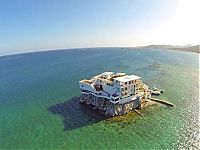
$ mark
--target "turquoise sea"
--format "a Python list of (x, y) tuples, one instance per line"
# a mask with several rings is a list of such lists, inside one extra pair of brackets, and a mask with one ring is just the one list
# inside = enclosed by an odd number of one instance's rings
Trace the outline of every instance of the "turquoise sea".
[[(0, 149), (100, 149), (186, 149), (188, 148), (199, 149), (200, 145), (200, 140), (199, 135), (200, 125), (198, 117), (199, 113), (199, 54), (187, 52), (160, 50), (131, 49), (129, 48), (92, 48), (88, 49), (77, 49), (19, 54), (0, 57)], [(105, 71), (124, 72), (141, 76), (144, 82), (149, 85), (164, 89), (165, 93), (157, 98), (164, 99), (176, 105), (172, 108), (161, 105), (156, 105), (150, 106), (141, 111), (145, 116), (143, 117), (133, 113), (131, 117), (123, 116), (124, 120), (116, 121), (107, 120), (89, 108), (80, 105), (75, 97), (80, 96), (78, 81), (84, 78), (88, 78)]]

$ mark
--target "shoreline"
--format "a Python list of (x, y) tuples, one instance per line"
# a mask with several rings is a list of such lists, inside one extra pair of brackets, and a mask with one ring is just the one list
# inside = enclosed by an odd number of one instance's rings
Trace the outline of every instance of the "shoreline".
[[(89, 47), (83, 48), (85, 47), (81, 48), (69, 48), (63, 49), (65, 48), (60, 49), (44, 50), (31, 51), (18, 53), (8, 54), (3, 54), (1, 55), (0, 53), (0, 59), (4, 57), (15, 56), (27, 54), (37, 53), (52, 52), (62, 51), (73, 50), (78, 50), (85, 49), (83, 50), (94, 49), (103, 49), (110, 48), (125, 49), (144, 49), (149, 50), (153, 49), (160, 50), (165, 50), (176, 51), (191, 52), (199, 54), (200, 52), (200, 50), (196, 51), (194, 51), (186, 49), (183, 50), (183, 48), (159, 48), (153, 47), (155, 48), (151, 47), (153, 48), (146, 46), (138, 46), (134, 47)], [(198, 46), (200, 47), (199, 44)]]

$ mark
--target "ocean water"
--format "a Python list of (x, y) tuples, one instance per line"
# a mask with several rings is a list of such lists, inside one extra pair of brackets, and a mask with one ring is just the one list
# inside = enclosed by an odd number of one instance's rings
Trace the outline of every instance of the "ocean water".
[[(200, 125), (198, 116), (199, 114), (199, 67), (198, 65), (199, 55), (195, 53), (174, 51), (158, 50), (146, 50), (119, 48), (93, 48), (89, 49), (77, 49), (21, 54), (0, 57), (0, 149), (17, 149), (21, 148), (28, 149), (127, 149), (183, 149), (188, 148), (199, 149), (200, 145), (199, 140), (199, 130)], [(164, 93), (157, 98), (164, 99), (176, 105), (172, 108), (161, 105), (156, 105), (150, 106), (142, 110), (144, 118), (134, 113), (124, 116), (119, 120), (106, 119), (102, 116), (91, 109), (79, 104), (76, 97), (80, 95), (78, 80), (85, 78), (89, 78), (104, 71), (124, 72), (141, 76), (144, 82), (149, 85), (164, 89)]]

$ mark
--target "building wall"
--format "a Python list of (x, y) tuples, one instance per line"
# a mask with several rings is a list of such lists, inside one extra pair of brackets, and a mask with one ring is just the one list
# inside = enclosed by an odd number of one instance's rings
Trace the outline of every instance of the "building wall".
[(120, 85), (121, 91), (121, 98), (125, 98), (129, 96), (136, 95), (138, 92), (138, 86), (137, 82), (140, 82), (137, 80), (131, 80), (133, 81), (123, 82), (125, 83), (120, 83), (121, 87)]
[(95, 88), (90, 85), (86, 83), (79, 83), (81, 89), (83, 89), (94, 92), (97, 90), (93, 89)]
[(121, 100), (120, 98), (121, 103), (123, 101), (130, 100), (135, 97), (137, 96), (138, 91), (139, 87), (142, 82), (141, 80), (134, 80), (126, 83), (122, 82), (120, 82), (116, 80), (113, 81), (113, 86), (109, 85), (106, 85), (105, 81), (99, 79), (94, 82), (94, 85), (89, 85), (90, 84), (79, 82), (80, 84), (80, 88), (83, 89), (96, 93), (98, 93), (97, 92), (94, 87), (95, 84), (102, 85), (103, 91), (111, 95), (115, 93), (115, 94), (120, 96)]

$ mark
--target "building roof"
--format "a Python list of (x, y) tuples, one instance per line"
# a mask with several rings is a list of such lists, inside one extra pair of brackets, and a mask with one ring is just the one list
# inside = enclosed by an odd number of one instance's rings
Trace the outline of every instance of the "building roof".
[(105, 72), (101, 74), (99, 75), (111, 75), (115, 73), (113, 72)]
[(138, 79), (142, 78), (141, 77), (134, 75), (124, 75), (126, 76), (118, 77), (114, 78), (114, 79), (119, 81), (122, 82), (126, 82)]
[(119, 75), (124, 76), (126, 74), (124, 73), (116, 73), (116, 75)]

